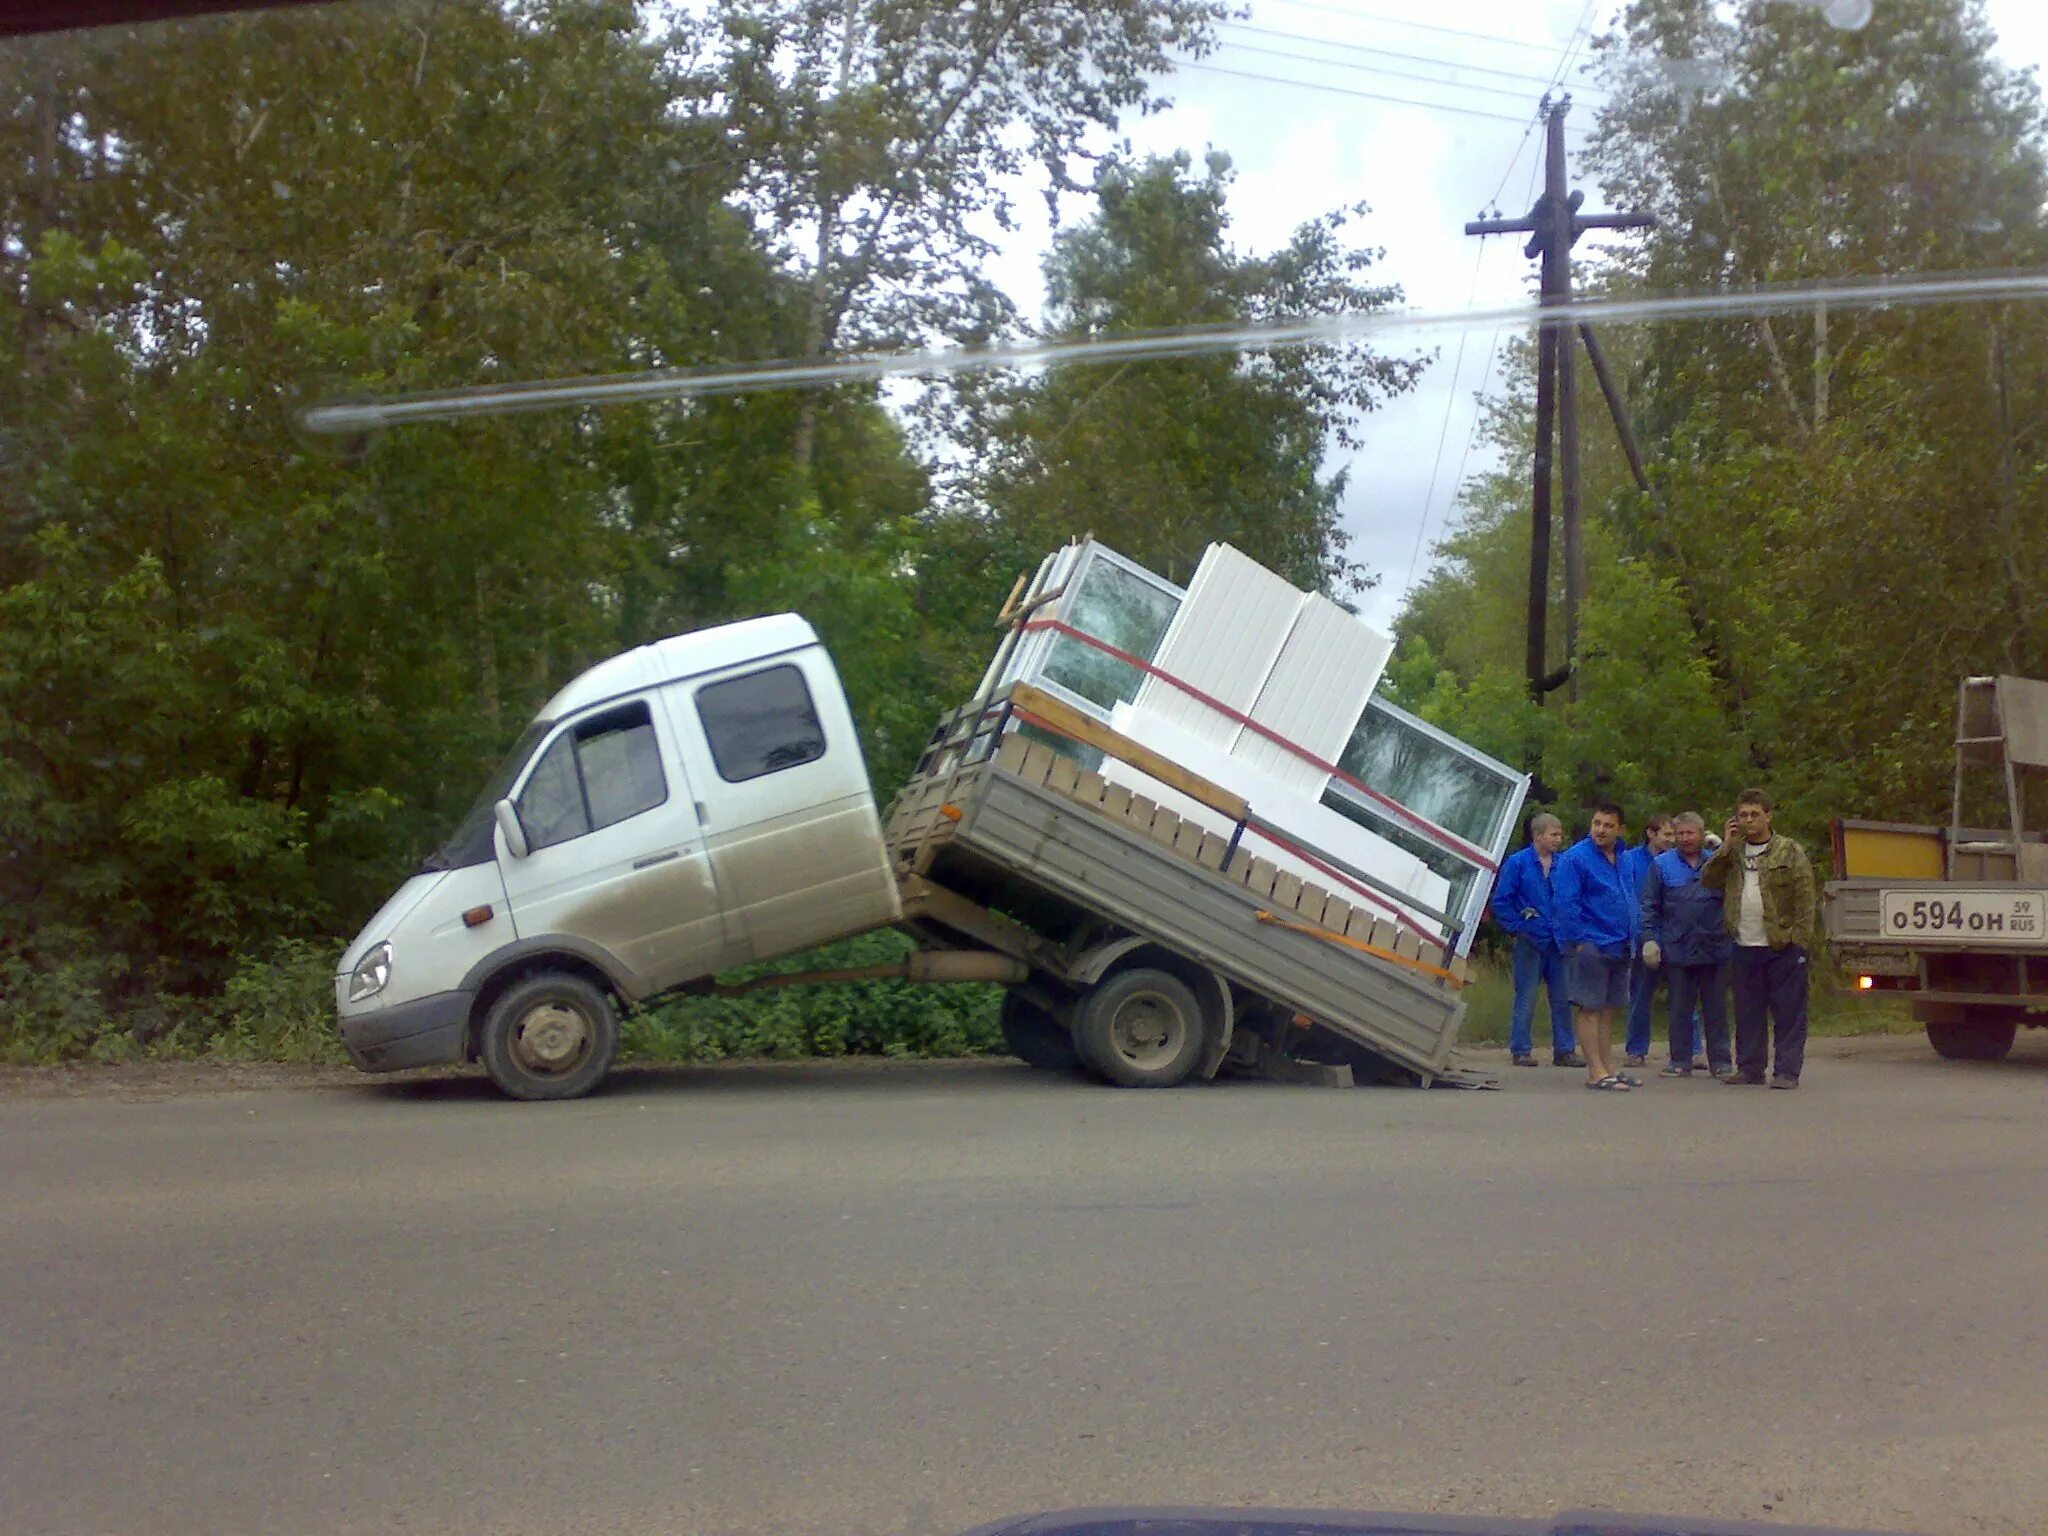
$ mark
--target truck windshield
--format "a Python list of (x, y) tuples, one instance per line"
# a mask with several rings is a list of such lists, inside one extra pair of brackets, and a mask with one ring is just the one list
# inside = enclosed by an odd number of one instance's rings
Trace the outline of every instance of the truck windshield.
[(546, 719), (533, 721), (516, 741), (447, 842), (423, 862), (420, 873), (462, 868), (489, 861), (494, 855), (494, 806), (505, 796), (534, 749), (555, 723)]

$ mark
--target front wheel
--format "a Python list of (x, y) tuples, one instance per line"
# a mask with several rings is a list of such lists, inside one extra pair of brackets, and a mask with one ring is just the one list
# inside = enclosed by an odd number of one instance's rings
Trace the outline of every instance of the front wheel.
[(1977, 1060), (2000, 1060), (2009, 1053), (2015, 1041), (2018, 1025), (2012, 1021), (1999, 1022), (1938, 1023), (1926, 1022), (1925, 1029), (1929, 1042), (1938, 1055), (1948, 1059)]
[(1084, 1064), (1105, 1081), (1121, 1087), (1168, 1087), (1178, 1085), (1193, 1073), (1203, 1052), (1204, 1034), (1201, 1009), (1193, 991), (1179, 978), (1163, 970), (1136, 968), (1116, 973), (1095, 987), (1083, 1000), (1076, 1017), (1075, 1044)]
[(612, 1065), (618, 1046), (618, 1016), (608, 996), (589, 981), (567, 972), (547, 972), (515, 983), (496, 999), (485, 1018), (479, 1043), (482, 1061), (493, 1082), (508, 1096), (522, 1100), (558, 1100), (579, 1097), (595, 1087)]

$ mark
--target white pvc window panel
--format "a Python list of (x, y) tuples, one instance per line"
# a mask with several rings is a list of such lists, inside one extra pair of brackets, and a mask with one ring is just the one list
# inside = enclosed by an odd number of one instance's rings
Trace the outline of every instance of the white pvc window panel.
[[(1325, 762), (1336, 762), (1351, 739), (1353, 727), (1378, 681), (1393, 646), (1391, 641), (1319, 593), (1300, 599), (1296, 620), (1249, 713), (1262, 725)], [(1322, 770), (1253, 731), (1243, 730), (1232, 751), (1249, 765), (1296, 786), (1312, 798), (1320, 795), (1328, 778)]]
[[(1110, 716), (1112, 728), (1185, 768), (1244, 796), (1260, 817), (1280, 827), (1292, 843), (1345, 862), (1428, 909), (1447, 910), (1453, 894), (1453, 883), (1408, 849), (1375, 833), (1340, 811), (1301, 794), (1228, 753), (1150, 715), (1140, 707), (1119, 704)], [(1353, 883), (1289, 852), (1248, 829), (1241, 844), (1244, 853), (1264, 858), (1283, 871), (1375, 911), (1398, 906), (1423, 929), (1442, 938), (1445, 925), (1383, 891), (1357, 888)], [(1116, 758), (1104, 758), (1097, 770), (1107, 781), (1120, 784), (1220, 836), (1230, 836), (1234, 822)]]
[[(1173, 677), (1243, 713), (1249, 713), (1292, 628), (1303, 597), (1299, 590), (1228, 545), (1210, 545), (1158, 650), (1154, 664)], [(1143, 711), (1200, 739), (1228, 750), (1236, 741), (1242, 727), (1174, 685), (1148, 677), (1133, 701)]]

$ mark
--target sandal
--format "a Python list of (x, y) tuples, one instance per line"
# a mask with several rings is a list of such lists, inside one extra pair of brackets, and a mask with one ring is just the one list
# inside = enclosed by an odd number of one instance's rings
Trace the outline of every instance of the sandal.
[(1595, 1081), (1590, 1081), (1585, 1084), (1586, 1089), (1600, 1091), (1629, 1091), (1630, 1085), (1625, 1079), (1618, 1075), (1610, 1075)]
[(1625, 1073), (1614, 1074), (1616, 1080), (1624, 1086), (1632, 1089), (1643, 1087), (1643, 1080)]

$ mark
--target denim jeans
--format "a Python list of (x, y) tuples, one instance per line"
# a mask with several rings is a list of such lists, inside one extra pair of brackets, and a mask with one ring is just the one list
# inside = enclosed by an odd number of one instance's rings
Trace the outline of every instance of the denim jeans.
[(1576, 1051), (1576, 1036), (1567, 996), (1564, 958), (1558, 947), (1540, 947), (1531, 940), (1517, 936), (1513, 958), (1514, 997), (1510, 1044), (1511, 1052), (1517, 1056), (1533, 1052), (1532, 1028), (1538, 982), (1543, 986), (1549, 1003), (1553, 1053), (1561, 1054)]
[(1629, 1006), (1624, 1051), (1628, 1056), (1646, 1056), (1650, 1053), (1652, 1037), (1652, 1006), (1656, 990), (1663, 973), (1645, 966), (1639, 951), (1631, 958)]

